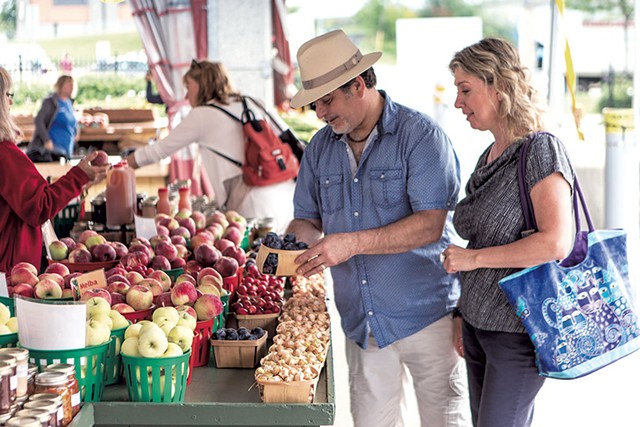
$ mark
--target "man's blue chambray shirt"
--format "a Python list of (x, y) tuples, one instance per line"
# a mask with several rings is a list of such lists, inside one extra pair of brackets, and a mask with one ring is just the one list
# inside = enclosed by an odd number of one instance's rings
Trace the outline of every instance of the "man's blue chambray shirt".
[[(304, 154), (297, 182), (294, 200), (295, 219), (321, 219), (324, 234), (356, 231), (386, 226), (421, 210), (454, 210), (460, 188), (459, 163), (449, 139), (433, 120), (418, 112), (393, 102), (384, 92), (379, 92), (386, 98), (383, 113), (377, 125), (378, 134), (363, 153), (355, 175), (350, 170), (347, 144), (327, 126), (316, 133)], [(380, 255), (356, 255), (344, 263), (331, 268), (335, 298), (346, 336), (366, 349), (368, 333), (372, 332), (380, 348), (417, 332), (442, 317), (451, 310), (459, 295), (459, 285), (457, 277), (445, 273), (438, 256), (450, 243), (454, 235), (450, 211), (441, 241), (398, 254)]]

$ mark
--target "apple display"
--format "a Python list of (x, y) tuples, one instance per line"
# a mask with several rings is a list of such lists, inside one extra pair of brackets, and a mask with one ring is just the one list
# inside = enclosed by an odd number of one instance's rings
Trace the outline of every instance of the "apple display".
[(66, 244), (60, 241), (53, 241), (49, 246), (49, 252), (51, 256), (51, 259), (58, 261), (65, 259), (68, 255), (69, 250)]
[(147, 278), (137, 283), (139, 284), (136, 285), (147, 287), (152, 293), (154, 297), (159, 295), (163, 293), (163, 288), (160, 282), (152, 278)]
[(226, 229), (228, 225), (228, 221), (226, 218), (224, 213), (220, 211), (216, 211), (213, 213), (208, 217), (206, 222), (207, 226), (208, 226), (213, 223), (219, 223), (225, 229)]
[(179, 313), (175, 307), (161, 307), (156, 309), (153, 313), (152, 318), (153, 322), (160, 323), (164, 321), (168, 321), (174, 324), (177, 324), (179, 317)]
[(206, 231), (210, 233), (211, 233), (215, 240), (222, 238), (222, 236), (224, 232), (224, 228), (221, 224), (217, 223), (212, 223), (211, 225), (207, 226)]
[(194, 306), (197, 316), (197, 320), (208, 320), (212, 319), (216, 317), (223, 312), (224, 307), (222, 301), (218, 296), (210, 294), (205, 294), (198, 298), (195, 303)]
[(111, 293), (107, 289), (103, 288), (91, 288), (86, 290), (82, 293), (80, 297), (80, 301), (87, 301), (93, 298), (100, 298), (105, 300), (110, 307), (111, 303)]
[(108, 243), (101, 243), (95, 245), (90, 248), (94, 262), (105, 262), (112, 261), (116, 260), (117, 256), (116, 251), (112, 245)]
[(222, 295), (222, 291), (214, 281), (213, 280), (215, 279), (212, 279), (211, 283), (206, 282), (200, 285), (198, 285), (196, 289), (204, 295), (207, 294), (213, 295), (220, 296)]
[(148, 277), (149, 278), (157, 280), (162, 286), (163, 290), (165, 292), (170, 290), (172, 283), (170, 276), (164, 271), (158, 270), (156, 270), (149, 274)]
[(194, 335), (193, 330), (188, 327), (178, 324), (172, 328), (167, 336), (169, 342), (179, 345), (183, 352), (188, 351), (191, 347), (193, 340)]
[(225, 231), (222, 238), (230, 240), (234, 243), (235, 246), (239, 246), (241, 243), (244, 237), (244, 230), (239, 230), (238, 228), (234, 227), (228, 227)]
[(92, 256), (88, 249), (82, 248), (76, 248), (69, 253), (68, 258), (69, 262), (74, 263), (88, 263), (92, 262)]
[(126, 295), (126, 302), (133, 308), (137, 311), (149, 309), (151, 307), (153, 300), (153, 293), (147, 287), (138, 285), (133, 285), (129, 290)]
[(59, 284), (62, 289), (64, 286), (64, 279), (60, 274), (54, 273), (43, 273), (38, 276), (39, 281), (41, 281), (45, 279), (49, 279), (54, 281)]
[(195, 235), (196, 233), (196, 227), (197, 229), (195, 222), (191, 217), (186, 217), (188, 218), (183, 218), (178, 220), (180, 227), (186, 228), (185, 229), (189, 232), (189, 236), (184, 236), (188, 238)]
[(135, 309), (128, 304), (126, 303), (116, 303), (118, 304), (114, 304), (111, 308), (117, 311), (120, 313), (131, 313), (135, 312)]
[(186, 262), (186, 264), (183, 269), (183, 272), (193, 277), (193, 278), (197, 278), (199, 274), (203, 267), (195, 260), (190, 260)]
[[(122, 303), (126, 303), (126, 300), (124, 295), (120, 293), (114, 292), (110, 292), (111, 298), (111, 306)], [(64, 292), (66, 289), (62, 291)]]
[(121, 351), (120, 349), (121, 354), (132, 357), (140, 357), (140, 354), (138, 350), (139, 342), (137, 335), (132, 337), (126, 338), (123, 342), (121, 346)]
[(185, 239), (190, 239), (191, 235), (190, 231), (185, 227), (181, 226), (176, 229), (171, 231), (170, 233), (170, 237), (177, 236), (183, 237)]
[(86, 312), (87, 318), (100, 314), (109, 315), (111, 308), (110, 304), (102, 297), (91, 297), (85, 300), (86, 307)]
[(177, 251), (174, 245), (169, 241), (167, 242), (160, 242), (155, 246), (154, 250), (157, 255), (161, 255), (165, 257), (169, 261), (171, 261), (177, 257)]
[(91, 237), (96, 236), (99, 234), (94, 230), (84, 230), (84, 232), (83, 230), (79, 236), (78, 241), (80, 243), (81, 243), (85, 244), (86, 240)]
[(212, 245), (208, 243), (204, 243), (196, 247), (193, 251), (193, 255), (195, 260), (199, 262), (203, 266), (211, 266), (220, 258), (221, 254), (219, 250)]
[(171, 269), (184, 268), (182, 267), (186, 266), (186, 262), (184, 258), (177, 258), (172, 261), (171, 262)]
[(127, 246), (123, 243), (118, 241), (108, 242), (112, 246), (116, 253), (116, 259), (119, 259), (128, 254), (128, 250)]
[(185, 281), (186, 282), (181, 282), (174, 285), (171, 290), (171, 299), (174, 305), (190, 305), (194, 303), (197, 297), (196, 289), (193, 283)]
[[(51, 279), (44, 279), (37, 282), (33, 289), (34, 296), (41, 299), (57, 299), (62, 297), (62, 289), (60, 285), (55, 281)], [(15, 287), (14, 292), (15, 294)]]
[(137, 284), (144, 279), (144, 276), (140, 273), (136, 271), (130, 271), (126, 273), (126, 278), (130, 285), (135, 285)]
[(233, 247), (236, 246), (234, 242), (228, 239), (223, 237), (223, 238), (219, 239), (214, 242), (214, 246), (221, 252), (225, 249), (229, 247)]
[(161, 218), (158, 224), (163, 226), (170, 230), (170, 231), (179, 227), (179, 224), (177, 220), (169, 217), (169, 218)]
[[(186, 239), (184, 236), (177, 234), (176, 235), (172, 235), (170, 238), (171, 243), (175, 245), (181, 245), (185, 247), (186, 249), (187, 244)], [(179, 253), (178, 256), (180, 256)]]
[(223, 256), (214, 264), (214, 268), (224, 277), (229, 277), (233, 276), (237, 273), (238, 267), (238, 262), (234, 258)]
[(161, 255), (157, 255), (152, 258), (152, 259), (149, 266), (153, 269), (156, 270), (170, 270), (171, 268), (171, 264), (170, 262), (165, 256)]
[(9, 281), (11, 285), (24, 284), (30, 285), (32, 287), (39, 281), (37, 271), (34, 275), (33, 271), (29, 267), (21, 266), (14, 266), (11, 271), (11, 275)]
[(148, 247), (148, 248), (152, 248), (151, 247), (150, 241), (146, 238), (139, 236), (137, 236), (131, 240), (130, 245), (131, 246), (138, 244), (141, 244)]
[(182, 274), (176, 278), (174, 285), (184, 282), (188, 282), (194, 284), (195, 286), (197, 282), (195, 278), (189, 274), (184, 273)]
[(45, 273), (54, 273), (59, 275), (63, 277), (63, 279), (66, 275), (70, 274), (70, 272), (67, 266), (59, 262), (55, 262), (50, 264), (45, 268), (44, 274)]
[(203, 212), (198, 211), (194, 211), (193, 213), (192, 211), (191, 217), (193, 220), (197, 231), (205, 228), (206, 224), (206, 217)]
[(168, 345), (168, 340), (163, 331), (156, 324), (156, 327), (148, 329), (138, 335), (138, 351), (143, 357), (154, 358), (161, 357), (167, 349)]
[(99, 345), (109, 341), (111, 334), (111, 329), (107, 324), (93, 320), (86, 321), (86, 346), (92, 346)]
[(131, 286), (127, 283), (129, 282), (121, 281), (116, 281), (118, 280), (108, 283), (106, 289), (111, 293), (118, 293), (125, 296)]
[(14, 297), (12, 296), (19, 295), (30, 298), (34, 298), (34, 287), (28, 284), (20, 283), (9, 287), (9, 296)]
[(159, 234), (154, 236), (150, 239), (151, 248), (155, 249), (158, 244), (164, 242), (170, 242), (171, 240), (170, 235), (163, 235)]
[(229, 247), (222, 251), (222, 256), (227, 256), (233, 258), (237, 261), (238, 265), (241, 266), (245, 264), (246, 260), (246, 254), (244, 250), (238, 246), (233, 246), (235, 247)]
[(201, 233), (191, 237), (190, 242), (190, 247), (192, 251), (199, 246), (205, 244), (211, 244), (214, 242), (213, 241), (204, 236)]

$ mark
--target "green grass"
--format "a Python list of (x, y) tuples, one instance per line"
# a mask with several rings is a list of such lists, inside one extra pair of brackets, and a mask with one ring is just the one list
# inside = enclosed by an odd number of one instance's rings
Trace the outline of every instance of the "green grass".
[(132, 51), (136, 51), (142, 49), (142, 43), (137, 32), (132, 32), (128, 33), (121, 33), (75, 37), (48, 39), (37, 40), (52, 60), (58, 60), (64, 53), (68, 53), (72, 58), (86, 60), (96, 57), (96, 42), (101, 41), (109, 41), (111, 46), (111, 55), (117, 55)]

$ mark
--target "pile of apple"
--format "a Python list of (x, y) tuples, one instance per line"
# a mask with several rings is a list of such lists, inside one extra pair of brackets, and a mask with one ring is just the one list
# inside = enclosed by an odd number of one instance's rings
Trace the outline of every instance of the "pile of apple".
[(125, 257), (128, 253), (128, 249), (126, 245), (118, 241), (111, 242), (107, 241), (104, 237), (93, 230), (85, 230), (80, 235), (77, 242), (72, 237), (65, 237), (50, 243), (49, 248), (51, 258), (56, 261), (65, 261), (71, 263), (79, 263), (102, 262), (114, 261)]
[(9, 308), (4, 304), (0, 303), (0, 335), (4, 335), (18, 332), (18, 324), (17, 319), (14, 315), (12, 318)]
[(47, 266), (44, 273), (38, 275), (38, 270), (34, 265), (27, 262), (19, 262), (12, 267), (8, 281), (8, 292), (9, 296), (20, 295), (31, 298), (51, 299), (68, 298), (74, 296), (74, 292), (71, 287), (71, 279), (80, 273), (70, 273), (66, 265), (59, 263), (53, 263)]
[[(93, 346), (102, 344), (108, 342), (111, 337), (111, 330), (120, 329), (129, 325), (129, 321), (117, 311), (112, 310), (108, 302), (102, 298), (96, 297), (86, 299), (86, 346)], [(119, 353), (119, 348), (116, 352)]]
[(280, 312), (280, 306), (283, 300), (285, 278), (261, 274), (255, 264), (246, 267), (243, 279), (236, 289), (237, 300), (230, 306), (230, 311), (240, 315), (263, 314), (271, 314)]
[(121, 354), (133, 357), (155, 358), (166, 357), (173, 357), (182, 355), (191, 348), (197, 323), (194, 309), (187, 306), (179, 307), (160, 307), (153, 312), (152, 321), (144, 320), (131, 325), (126, 329), (121, 349)]

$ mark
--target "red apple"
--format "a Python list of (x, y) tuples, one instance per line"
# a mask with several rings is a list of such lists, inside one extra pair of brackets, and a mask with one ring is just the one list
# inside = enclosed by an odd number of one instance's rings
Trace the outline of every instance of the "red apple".
[(186, 264), (186, 262), (184, 258), (177, 258), (170, 262), (171, 266), (171, 269), (183, 268)]
[(88, 249), (82, 248), (76, 248), (70, 252), (68, 258), (69, 262), (74, 263), (88, 263), (92, 262), (92, 256)]
[(192, 305), (196, 300), (197, 296), (196, 289), (193, 283), (186, 281), (177, 283), (172, 287), (171, 292), (171, 300), (174, 305)]
[(91, 248), (92, 255), (94, 261), (99, 262), (104, 262), (116, 260), (117, 256), (116, 251), (113, 246), (108, 243), (100, 243), (102, 244), (97, 244)]
[(78, 272), (74, 272), (64, 276), (64, 289), (70, 289), (72, 288), (71, 284), (71, 280), (78, 276), (79, 276), (83, 273)]
[[(111, 294), (118, 293), (122, 295), (126, 295), (130, 287), (130, 286), (128, 282), (120, 281), (115, 281), (108, 283), (108, 284), (106, 288)], [(116, 304), (113, 301), (112, 304)]]
[(175, 246), (170, 242), (159, 242), (154, 248), (155, 254), (163, 256), (170, 262), (174, 260), (177, 256), (177, 250)]
[(113, 304), (112, 309), (117, 311), (122, 314), (123, 313), (130, 313), (135, 312), (135, 309), (129, 305), (125, 303), (118, 303), (114, 305)]
[(112, 242), (108, 242), (114, 249), (116, 253), (116, 259), (119, 259), (128, 254), (128, 250), (127, 246), (123, 243), (121, 242), (116, 241)]
[[(46, 278), (37, 282), (33, 289), (34, 296), (37, 298), (46, 299), (56, 299), (62, 297), (62, 287), (54, 280)], [(15, 294), (15, 287), (14, 292)]]
[(195, 235), (196, 233), (196, 225), (194, 220), (190, 217), (186, 218), (183, 218), (178, 220), (180, 227), (184, 227), (189, 233), (189, 237)]
[(92, 230), (85, 230), (83, 231), (82, 231), (78, 239), (78, 242), (81, 243), (85, 244), (86, 240), (91, 237), (93, 236), (97, 236), (98, 234), (96, 231)]
[(163, 292), (163, 293), (159, 295), (154, 297), (154, 301), (153, 302), (156, 307), (174, 306), (172, 305), (174, 305), (171, 300), (171, 293), (169, 292)]
[(237, 262), (239, 266), (241, 266), (245, 264), (246, 260), (246, 254), (244, 250), (242, 248), (234, 246), (235, 247), (229, 247), (222, 251), (222, 255), (230, 257), (236, 259)]
[(202, 212), (198, 211), (194, 211), (193, 213), (192, 211), (191, 217), (194, 221), (195, 227), (196, 225), (196, 230), (200, 230), (205, 228), (206, 224), (206, 217)]
[(120, 265), (116, 265), (116, 266), (111, 268), (104, 273), (107, 278), (113, 275), (117, 274), (124, 277), (128, 271), (125, 269)]
[(112, 306), (118, 304), (125, 303), (125, 295), (116, 292), (112, 292), (111, 295), (111, 302)]
[(175, 306), (179, 313), (185, 312), (192, 316), (193, 318), (197, 320), (197, 314), (194, 308), (190, 306), (186, 305)]
[(201, 264), (197, 261), (195, 260), (189, 260), (186, 264), (183, 269), (183, 272), (188, 274), (195, 278), (197, 278), (199, 273), (202, 269), (203, 268)]
[(185, 273), (183, 273), (177, 277), (173, 285), (178, 284), (184, 282), (188, 282), (193, 284), (195, 286), (197, 282), (195, 278), (189, 274)]
[(81, 294), (80, 301), (86, 301), (94, 297), (99, 297), (105, 299), (111, 306), (111, 293), (107, 289), (103, 288), (92, 288), (88, 289)]
[(67, 246), (69, 252), (70, 251), (71, 251), (77, 247), (77, 244), (75, 240), (72, 239), (74, 238), (68, 237), (65, 237), (58, 239), (62, 242)]
[(165, 256), (161, 255), (155, 255), (157, 256), (153, 257), (150, 263), (150, 267), (155, 270), (170, 270), (171, 268), (171, 264), (170, 262)]
[(147, 287), (138, 285), (134, 285), (128, 290), (126, 297), (126, 302), (137, 311), (145, 310), (151, 307), (153, 302), (153, 293)]
[(161, 283), (157, 280), (152, 278), (146, 278), (136, 284), (139, 286), (143, 286), (148, 288), (152, 293), (154, 297), (159, 295), (164, 292), (163, 291), (163, 287)]
[(9, 286), (9, 296), (21, 295), (30, 298), (34, 298), (34, 289), (31, 285), (23, 283), (19, 283), (14, 286)]
[(171, 288), (172, 282), (170, 276), (165, 272), (161, 270), (156, 270), (149, 274), (148, 278), (154, 279), (156, 280), (162, 285), (163, 291), (167, 291)]
[(207, 243), (200, 245), (193, 250), (194, 258), (197, 261), (203, 266), (211, 266), (221, 257), (220, 251), (210, 244)]
[(224, 277), (228, 277), (232, 276), (236, 274), (238, 269), (238, 262), (234, 258), (223, 256), (214, 264), (214, 268)]
[(228, 227), (225, 231), (223, 235), (223, 239), (227, 239), (232, 241), (233, 242), (235, 246), (239, 246), (241, 243), (244, 237), (244, 231), (242, 231), (237, 228), (233, 227)]
[(69, 274), (70, 274), (70, 272), (67, 266), (61, 263), (55, 262), (57, 263), (52, 263), (47, 266), (44, 272), (47, 273), (54, 273), (64, 277)]
[(97, 153), (96, 157), (91, 161), (91, 165), (94, 166), (103, 166), (107, 165), (109, 161), (107, 153), (101, 150), (100, 149)]
[(26, 284), (33, 287), (38, 281), (37, 269), (34, 275), (33, 270), (26, 266), (21, 266), (17, 265), (12, 268), (11, 272), (10, 281), (9, 279), (11, 285), (16, 285), (21, 283)]
[(222, 252), (225, 248), (232, 247), (236, 246), (234, 242), (230, 240), (225, 238), (221, 238), (221, 239), (214, 241), (214, 245), (218, 250)]
[(38, 276), (39, 281), (46, 279), (50, 279), (56, 282), (61, 288), (61, 290), (64, 286), (64, 279), (62, 275), (55, 273), (44, 273)]

